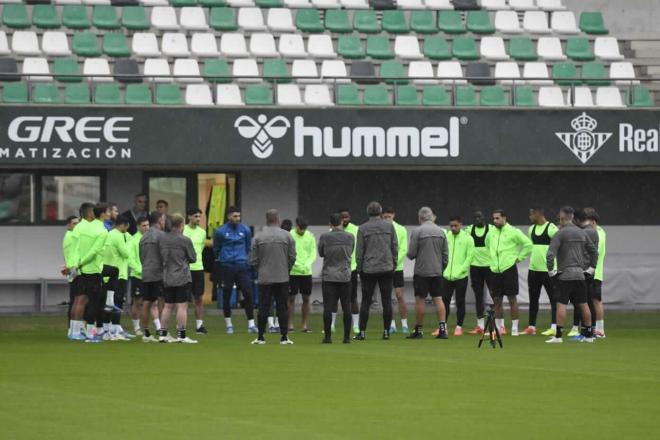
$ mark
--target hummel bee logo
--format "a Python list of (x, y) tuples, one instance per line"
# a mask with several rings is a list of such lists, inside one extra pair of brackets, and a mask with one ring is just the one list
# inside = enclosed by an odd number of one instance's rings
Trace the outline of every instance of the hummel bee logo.
[(241, 136), (247, 139), (252, 139), (252, 143), (251, 148), (254, 155), (260, 159), (266, 159), (273, 153), (274, 147), (271, 139), (278, 139), (284, 136), (290, 127), (289, 121), (282, 116), (277, 116), (270, 120), (263, 113), (257, 117), (257, 121), (248, 116), (242, 116), (236, 119), (234, 126), (238, 131)]
[(582, 114), (571, 121), (571, 126), (576, 131), (571, 133), (567, 132), (554, 133), (573, 154), (584, 164), (603, 146), (612, 135), (612, 133), (604, 133), (594, 132), (598, 124), (596, 120), (583, 112)]

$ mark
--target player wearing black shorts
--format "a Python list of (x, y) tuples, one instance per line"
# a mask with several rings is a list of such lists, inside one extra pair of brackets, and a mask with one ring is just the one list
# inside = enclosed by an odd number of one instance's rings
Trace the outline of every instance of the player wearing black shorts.
[(296, 250), (296, 260), (290, 273), (289, 284), (288, 311), (288, 318), (289, 332), (294, 331), (294, 313), (296, 296), (300, 293), (302, 297), (302, 304), (301, 308), (302, 320), (302, 331), (305, 333), (310, 332), (309, 325), (309, 315), (311, 306), (310, 299), (312, 291), (312, 266), (317, 257), (317, 249), (315, 235), (308, 230), (308, 223), (306, 219), (300, 216), (295, 219), (295, 227), (290, 233), (295, 242)]
[[(62, 246), (63, 255), (65, 264), (61, 269), (61, 275), (66, 276), (69, 284), (69, 301), (67, 317), (69, 324), (67, 335), (71, 340), (72, 333), (72, 329), (74, 325), (71, 316), (71, 312), (76, 295), (77, 284), (76, 280), (77, 274), (74, 269), (77, 263), (77, 238), (73, 231), (79, 222), (78, 216), (71, 216), (66, 219), (66, 226), (67, 230), (63, 239)], [(79, 329), (78, 337), (81, 333)]]
[(190, 264), (191, 278), (192, 278), (191, 287), (191, 299), (195, 306), (196, 334), (204, 334), (209, 333), (204, 326), (203, 319), (204, 313), (203, 296), (205, 289), (205, 275), (202, 256), (204, 248), (207, 244), (207, 235), (205, 230), (200, 226), (201, 220), (201, 211), (198, 207), (189, 210), (187, 214), (188, 222), (184, 227), (183, 234), (191, 240), (197, 257), (196, 261)]
[[(408, 245), (407, 231), (405, 227), (399, 224), (395, 220), (396, 214), (393, 207), (387, 207), (383, 209), (383, 219), (392, 223), (395, 229), (397, 237), (398, 248), (397, 265), (394, 272), (393, 279), (393, 285), (400, 316), (402, 333), (407, 335), (409, 332), (407, 315), (408, 313), (405, 299), (404, 284), (404, 263), (407, 251)], [(396, 320), (392, 318), (392, 323), (389, 332), (393, 333), (397, 331)]]
[(147, 217), (141, 215), (136, 220), (137, 232), (128, 240), (128, 249), (129, 257), (128, 261), (130, 273), (131, 316), (135, 335), (139, 337), (143, 335), (140, 325), (140, 316), (143, 304), (141, 292), (142, 292), (142, 268), (139, 253), (139, 244), (143, 235), (149, 228), (149, 222)]
[[(357, 270), (356, 251), (354, 248), (351, 261), (351, 295), (350, 299), (352, 319), (353, 333), (355, 334), (359, 333), (359, 312), (358, 289), (358, 275)], [(344, 231), (350, 233), (354, 236), (355, 242), (357, 243), (358, 226), (351, 222), (351, 216), (350, 211), (346, 208), (340, 208), (338, 211), (342, 219), (342, 223)], [(336, 317), (336, 309), (332, 316), (332, 321), (334, 324)]]
[(163, 264), (159, 247), (159, 243), (165, 233), (163, 231), (165, 224), (165, 214), (156, 212), (152, 212), (149, 216), (150, 227), (144, 234), (139, 243), (139, 252), (142, 269), (142, 278), (141, 293), (143, 305), (141, 315), (141, 323), (143, 334), (143, 342), (155, 342), (158, 340), (152, 336), (149, 329), (149, 320), (150, 314), (153, 319), (156, 330), (160, 330), (161, 326), (158, 313), (158, 309), (152, 306), (157, 305), (158, 299), (163, 296)]
[(446, 320), (448, 321), (452, 296), (455, 294), (455, 299), (457, 318), (457, 322), (454, 332), (454, 336), (462, 336), (463, 332), (462, 328), (464, 321), (466, 310), (466, 303), (465, 299), (467, 290), (469, 269), (473, 259), (474, 253), (474, 242), (471, 236), (467, 232), (462, 230), (462, 222), (459, 216), (454, 216), (449, 219), (449, 224), (450, 234), (447, 235), (448, 257), (448, 262), (443, 273), (443, 287), (444, 285), (443, 297), (446, 313)]
[(473, 215), (473, 224), (467, 227), (466, 230), (472, 238), (475, 246), (474, 253), (469, 275), (471, 286), (475, 296), (475, 304), (477, 319), (477, 325), (467, 333), (472, 334), (482, 334), (484, 330), (485, 318), (484, 308), (485, 301), (486, 287), (491, 291), (491, 283), (492, 275), (490, 267), (491, 261), (489, 249), (486, 245), (489, 232), (493, 230), (494, 226), (490, 225), (485, 222), (483, 211), (476, 210)]

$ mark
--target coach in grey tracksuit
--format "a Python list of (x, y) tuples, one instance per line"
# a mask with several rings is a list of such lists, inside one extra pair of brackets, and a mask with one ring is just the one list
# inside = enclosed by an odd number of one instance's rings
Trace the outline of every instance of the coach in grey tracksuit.
[(322, 282), (322, 289), (324, 309), (323, 315), (324, 323), (324, 343), (331, 343), (331, 334), (332, 314), (337, 308), (337, 301), (341, 302), (343, 314), (344, 343), (350, 343), (351, 318), (351, 305), (350, 301), (351, 291), (351, 261), (355, 240), (352, 234), (344, 231), (340, 214), (336, 213), (330, 216), (331, 231), (325, 233), (320, 236), (318, 247), (319, 256), (323, 257)]
[[(585, 272), (589, 275), (593, 275), (594, 269), (597, 263), (598, 255), (597, 248), (584, 230), (573, 224), (574, 210), (568, 206), (560, 209), (560, 228), (551, 241), (546, 258), (547, 267), (551, 277), (557, 276), (557, 329), (556, 338), (561, 339), (566, 316), (566, 306), (569, 300), (576, 306), (580, 308), (583, 326), (582, 335), (591, 338), (591, 314), (586, 304), (587, 298), (585, 279)], [(554, 270), (555, 257), (557, 264), (557, 271)]]
[(440, 329), (438, 337), (446, 338), (446, 311), (442, 297), (443, 272), (448, 262), (448, 247), (446, 235), (442, 229), (433, 222), (434, 216), (432, 210), (427, 207), (422, 207), (418, 213), (420, 226), (412, 232), (409, 242), (407, 255), (409, 259), (415, 260), (413, 281), (416, 305), (416, 322), (415, 331), (410, 335), (411, 339), (421, 338), (424, 317), (425, 299), (430, 294), (436, 307), (436, 311)]
[[(150, 340), (149, 324), (149, 319), (151, 312), (151, 305), (161, 296), (163, 296), (163, 266), (159, 246), (160, 241), (164, 235), (165, 219), (165, 215), (155, 212), (149, 214), (150, 228), (146, 231), (140, 240), (139, 245), (139, 256), (142, 267), (142, 281), (140, 290), (140, 294), (143, 301), (141, 313), (141, 327), (144, 333), (145, 340)], [(153, 318), (157, 319), (159, 315), (154, 315)]]
[(391, 295), (393, 283), (393, 274), (397, 264), (398, 248), (397, 237), (393, 224), (382, 219), (382, 206), (377, 202), (372, 202), (367, 206), (368, 221), (359, 227), (357, 235), (356, 254), (357, 270), (361, 277), (362, 293), (359, 328), (360, 332), (355, 339), (363, 340), (368, 321), (370, 308), (376, 284), (378, 284), (381, 295), (383, 311), (383, 322), (384, 328), (383, 339), (389, 339), (389, 333), (392, 317)]
[(250, 253), (250, 264), (258, 273), (258, 281), (260, 296), (258, 318), (258, 340), (263, 341), (269, 312), (274, 298), (275, 299), (279, 322), (282, 341), (288, 341), (287, 335), (288, 331), (288, 311), (287, 307), (289, 279), (289, 273), (296, 259), (295, 243), (290, 233), (280, 228), (279, 216), (277, 211), (273, 209), (266, 212), (267, 225), (253, 240)]

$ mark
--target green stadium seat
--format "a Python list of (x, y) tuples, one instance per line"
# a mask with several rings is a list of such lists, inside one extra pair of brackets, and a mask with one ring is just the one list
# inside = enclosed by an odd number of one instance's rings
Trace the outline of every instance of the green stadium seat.
[(342, 57), (350, 59), (361, 59), (365, 58), (365, 52), (360, 40), (360, 37), (355, 35), (340, 35), (337, 41), (337, 53)]
[(580, 84), (581, 82), (578, 76), (577, 70), (577, 66), (572, 63), (556, 63), (552, 68), (552, 72), (553, 78), (555, 83), (559, 85), (565, 85)]
[(3, 92), (2, 101), (6, 103), (13, 103), (24, 104), (28, 102), (28, 89), (25, 83), (18, 82), (16, 83), (5, 83), (3, 88)]
[(275, 78), (273, 79), (268, 79), (268, 81), (276, 83), (287, 83), (291, 82), (291, 75), (288, 69), (286, 61), (282, 59), (274, 58), (276, 59), (268, 59), (264, 60), (263, 69), (263, 76), (266, 78)]
[(28, 13), (26, 5), (21, 3), (16, 4), (4, 4), (2, 14), (2, 23), (8, 27), (18, 29), (27, 28), (31, 25), (28, 17)]
[(95, 86), (94, 97), (94, 103), (102, 105), (119, 105), (123, 104), (121, 98), (121, 94), (119, 84), (112, 83), (110, 84), (98, 84)]
[(52, 71), (54, 76), (58, 81), (65, 82), (78, 82), (82, 81), (82, 77), (76, 76), (81, 74), (80, 68), (76, 59), (72, 58), (56, 58), (53, 60)]
[(301, 31), (309, 33), (316, 33), (323, 32), (325, 28), (324, 27), (321, 21), (320, 15), (318, 10), (314, 9), (297, 9), (296, 16), (296, 27)]
[(422, 90), (422, 106), (451, 106), (449, 96), (443, 86), (435, 85), (425, 85)]
[(538, 59), (535, 45), (530, 38), (526, 37), (511, 37), (509, 45), (509, 54), (514, 60), (521, 61), (533, 61)]
[(104, 5), (98, 5), (94, 6), (92, 16), (92, 23), (96, 28), (100, 29), (109, 30), (118, 29), (121, 27), (118, 18), (116, 9), (114, 6)]
[(169, 0), (170, 5), (174, 7), (189, 7), (196, 6), (197, 4), (197, 0)]
[(416, 106), (420, 105), (420, 101), (417, 90), (414, 86), (399, 86), (396, 90), (396, 106)]
[(566, 45), (566, 55), (573, 60), (578, 61), (593, 61), (595, 57), (589, 41), (587, 38), (577, 37), (568, 38)]
[(200, 0), (199, 2), (201, 6), (208, 8), (219, 7), (226, 6), (227, 4), (226, 0)]
[(336, 33), (349, 33), (353, 31), (353, 29), (350, 23), (347, 11), (343, 9), (327, 9), (325, 15), (325, 26), (326, 30)]
[(649, 89), (643, 86), (635, 86), (633, 89), (631, 102), (630, 100), (629, 104), (633, 107), (655, 107), (653, 98)]
[(447, 60), (453, 58), (450, 50), (449, 45), (445, 38), (438, 36), (428, 36), (424, 38), (423, 48), (423, 52), (425, 57), (430, 59), (437, 60)]
[(377, 18), (376, 11), (372, 10), (355, 10), (353, 16), (353, 26), (356, 31), (363, 33), (379, 33), (381, 30), (381, 25)]
[(204, 65), (202, 71), (202, 75), (209, 83), (228, 83), (232, 82), (232, 76), (229, 64), (225, 59), (209, 59), (204, 62)]
[(456, 37), (453, 41), (452, 48), (452, 52), (454, 57), (460, 60), (478, 60), (480, 56), (476, 43), (474, 39), (470, 37)]
[(388, 84), (394, 84), (405, 85), (410, 82), (406, 79), (400, 79), (407, 77), (407, 73), (405, 68), (401, 62), (396, 60), (384, 61), (380, 66), (380, 77)]
[(480, 95), (480, 105), (488, 107), (501, 107), (510, 105), (510, 100), (508, 95), (505, 91), (503, 87), (499, 86), (489, 86), (481, 88)]
[(245, 101), (247, 105), (273, 105), (273, 94), (272, 89), (269, 85), (259, 84), (251, 84), (246, 87), (245, 92)]
[(357, 86), (353, 84), (342, 84), (337, 86), (336, 91), (337, 94), (336, 99), (336, 105), (361, 105), (362, 103), (359, 96), (359, 92)]
[(255, 3), (257, 7), (266, 8), (275, 8), (282, 7), (282, 1), (280, 0), (256, 0)]
[(155, 100), (157, 105), (183, 105), (184, 102), (182, 96), (181, 92), (178, 85), (174, 84), (156, 84), (156, 96)]
[(488, 11), (469, 11), (467, 17), (467, 29), (473, 33), (482, 34), (491, 34), (495, 32), (495, 28), (490, 18)]
[(89, 32), (76, 32), (73, 36), (72, 44), (74, 53), (79, 56), (88, 57), (95, 57), (100, 55), (101, 51), (99, 47), (97, 38), (95, 33)]
[(431, 33), (437, 33), (438, 29), (436, 19), (436, 15), (435, 11), (424, 11), (416, 10), (411, 12), (410, 26), (412, 30), (418, 33), (422, 33), (426, 34)]
[(465, 86), (460, 86), (456, 87), (456, 95), (455, 100), (456, 106), (478, 106), (475, 88), (469, 84)]
[(388, 91), (386, 87), (381, 85), (367, 85), (364, 89), (364, 105), (373, 106), (388, 106), (392, 105), (392, 100)]
[(457, 11), (440, 11), (438, 20), (439, 24), (439, 29), (444, 32), (452, 34), (458, 34), (466, 32), (466, 27), (463, 21), (461, 16), (461, 12)]
[(227, 7), (215, 7), (211, 9), (209, 17), (209, 23), (212, 28), (216, 30), (225, 31), (234, 31), (238, 29), (237, 18), (236, 13), (236, 9)]
[(44, 83), (35, 85), (32, 90), (32, 102), (42, 104), (57, 104), (61, 103), (61, 97), (59, 89), (55, 83)]
[(105, 33), (103, 36), (103, 52), (107, 55), (114, 57), (128, 57), (131, 53), (131, 52), (127, 38), (124, 34), (120, 33)]
[(81, 105), (90, 104), (91, 101), (89, 88), (87, 84), (79, 83), (81, 84), (67, 84), (65, 88), (64, 95), (64, 103), (68, 104)]
[(152, 104), (152, 97), (151, 90), (148, 85), (144, 84), (130, 84), (126, 86), (125, 93), (125, 101), (127, 105), (142, 105), (147, 106)]
[(389, 38), (385, 36), (375, 35), (370, 35), (367, 39), (367, 55), (373, 58), (378, 59), (390, 59), (394, 58), (394, 54), (391, 47)]
[(521, 107), (533, 107), (537, 106), (536, 97), (533, 87), (529, 86), (516, 86), (515, 89), (515, 105)]
[(581, 77), (584, 82), (589, 85), (608, 85), (610, 84), (608, 72), (604, 64), (597, 62), (588, 63), (582, 64), (582, 68)]
[(601, 12), (582, 12), (580, 16), (579, 25), (580, 29), (584, 32), (588, 34), (595, 34), (599, 35), (608, 34), (608, 30), (605, 26), (603, 16)]
[(397, 34), (409, 32), (410, 29), (407, 22), (404, 11), (396, 9), (394, 10), (387, 10), (383, 11), (382, 24), (383, 30), (388, 32)]
[(60, 18), (54, 5), (46, 4), (38, 4), (33, 6), (32, 13), (32, 22), (34, 26), (43, 29), (55, 29), (60, 28), (61, 24)]
[(130, 30), (146, 30), (150, 28), (150, 22), (146, 14), (145, 8), (142, 6), (128, 6), (123, 8), (122, 19), (122, 26)]
[(73, 29), (87, 29), (91, 26), (87, 16), (86, 7), (82, 5), (63, 5), (62, 23), (68, 28)]

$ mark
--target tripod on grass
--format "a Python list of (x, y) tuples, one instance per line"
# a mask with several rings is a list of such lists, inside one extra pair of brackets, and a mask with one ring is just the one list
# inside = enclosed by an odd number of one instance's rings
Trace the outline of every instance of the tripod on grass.
[(484, 326), (484, 330), (481, 336), (478, 345), (480, 349), (484, 341), (485, 336), (488, 335), (491, 347), (496, 349), (496, 342), (499, 343), (500, 348), (503, 348), (503, 346), (500, 333), (495, 322), (495, 314), (492, 305), (489, 305), (488, 308), (486, 321)]

